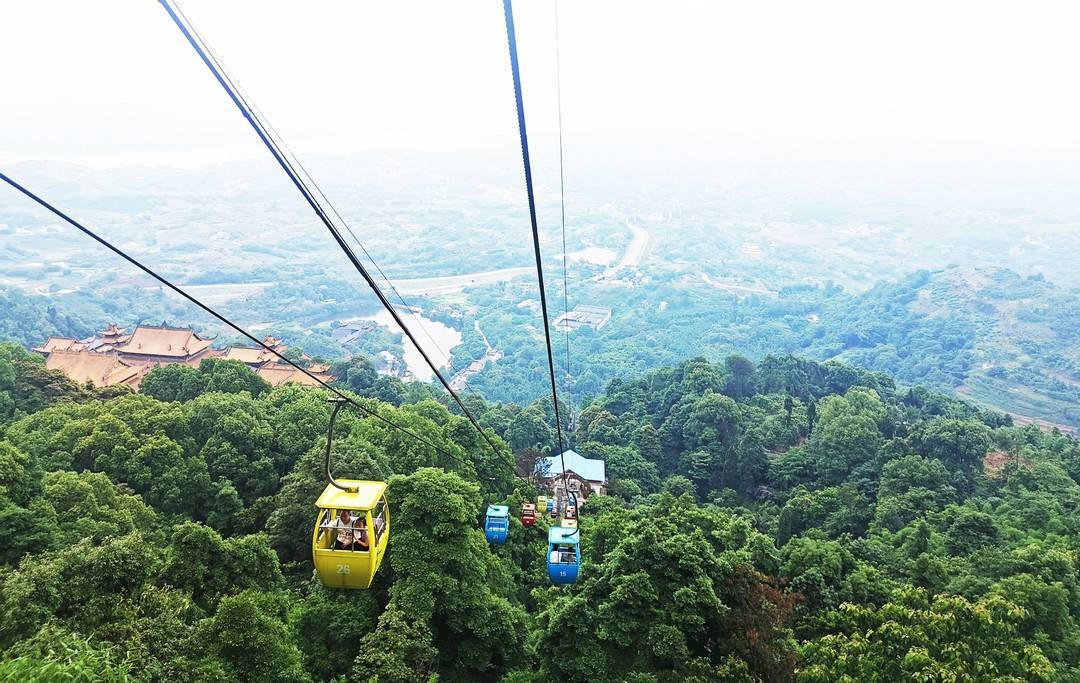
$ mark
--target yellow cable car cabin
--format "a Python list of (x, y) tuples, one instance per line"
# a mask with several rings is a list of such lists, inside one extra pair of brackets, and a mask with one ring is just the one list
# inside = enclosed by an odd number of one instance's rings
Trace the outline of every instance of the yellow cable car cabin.
[(343, 479), (336, 482), (346, 490), (329, 483), (316, 502), (319, 511), (312, 536), (312, 560), (320, 579), (325, 586), (333, 588), (365, 589), (369, 588), (386, 552), (390, 530), (389, 510), (385, 498), (386, 482), (363, 481)]

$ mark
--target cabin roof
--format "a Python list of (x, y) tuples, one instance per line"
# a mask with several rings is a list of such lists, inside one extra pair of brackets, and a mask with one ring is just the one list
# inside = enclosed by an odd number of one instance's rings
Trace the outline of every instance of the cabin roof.
[(320, 508), (326, 508), (360, 510), (368, 510), (373, 509), (386, 490), (385, 482), (368, 481), (345, 479), (337, 479), (341, 485), (349, 487), (356, 487), (358, 491), (343, 491), (332, 484), (328, 484), (316, 502), (316, 506)]
[(509, 510), (507, 506), (501, 505), (488, 505), (486, 515), (489, 517), (508, 517)]
[(558, 526), (551, 526), (548, 530), (548, 544), (571, 545), (577, 545), (579, 542), (579, 530), (576, 528), (566, 528)]

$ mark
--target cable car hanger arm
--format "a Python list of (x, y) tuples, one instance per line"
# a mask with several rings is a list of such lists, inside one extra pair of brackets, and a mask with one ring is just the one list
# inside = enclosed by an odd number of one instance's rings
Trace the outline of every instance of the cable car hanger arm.
[(355, 492), (359, 489), (355, 486), (350, 487), (340, 484), (333, 476), (331, 470), (331, 452), (334, 426), (338, 413), (345, 404), (345, 400), (338, 398), (330, 399), (334, 406), (329, 422), (326, 447), (325, 469), (327, 478), (330, 484), (343, 491)]

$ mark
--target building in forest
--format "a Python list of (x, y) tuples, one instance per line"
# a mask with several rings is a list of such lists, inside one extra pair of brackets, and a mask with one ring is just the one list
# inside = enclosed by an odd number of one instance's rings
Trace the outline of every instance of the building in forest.
[(112, 354), (94, 352), (82, 350), (58, 349), (48, 353), (46, 361), (46, 369), (60, 371), (79, 384), (91, 383), (99, 387), (123, 384), (137, 390), (143, 377), (150, 367), (129, 363)]
[(74, 338), (66, 337), (54, 337), (49, 338), (45, 343), (38, 347), (34, 347), (32, 350), (45, 356), (55, 351), (76, 352), (86, 350), (86, 344)]
[(581, 501), (593, 494), (604, 495), (607, 487), (606, 466), (603, 460), (586, 458), (572, 450), (567, 450), (563, 454), (545, 458), (538, 458), (536, 462), (536, 475), (561, 499), (564, 495), (563, 460), (566, 467), (566, 481), (570, 491)]
[[(223, 354), (223, 359), (239, 361), (249, 366), (261, 377), (274, 387), (289, 383), (293, 383), (308, 386), (319, 386), (319, 381), (283, 361), (275, 354), (283, 354), (290, 348), (273, 336), (266, 336), (262, 343), (274, 351), (261, 347), (230, 346)], [(335, 379), (329, 372), (329, 364), (314, 362), (311, 357), (301, 353), (293, 360), (321, 381), (328, 383)]]
[(583, 327), (589, 327), (597, 331), (605, 326), (611, 319), (611, 309), (601, 307), (585, 305), (579, 305), (573, 310), (562, 314), (555, 320), (555, 326), (558, 331), (564, 332), (575, 331)]
[(164, 324), (160, 326), (138, 325), (131, 334), (113, 322), (106, 329), (91, 337), (79, 340), (68, 337), (52, 337), (33, 350), (45, 356), (47, 369), (59, 370), (78, 383), (89, 382), (99, 387), (125, 385), (137, 390), (146, 374), (156, 366), (179, 363), (196, 367), (204, 359), (218, 354), (211, 348), (214, 339), (201, 336), (189, 328), (170, 327)]
[[(172, 364), (183, 364), (196, 367), (205, 359), (216, 357), (243, 362), (274, 387), (289, 383), (318, 386), (317, 381), (280, 360), (272, 353), (263, 348), (230, 347), (223, 352), (212, 348), (214, 339), (202, 336), (188, 328), (138, 325), (131, 334), (113, 323), (100, 333), (82, 340), (66, 337), (52, 337), (34, 350), (46, 357), (46, 367), (63, 372), (78, 383), (90, 382), (97, 386), (126, 385), (137, 391), (145, 374), (155, 367)], [(308, 364), (308, 371), (326, 383), (333, 381), (328, 365), (314, 362), (302, 353), (297, 359), (300, 364)], [(269, 336), (263, 342), (280, 354), (289, 348), (279, 340)]]
[(213, 356), (211, 348), (214, 339), (200, 336), (189, 328), (163, 326), (149, 326), (139, 325), (125, 341), (114, 344), (107, 344), (103, 347), (90, 349), (97, 352), (116, 352), (126, 360), (157, 364), (182, 363), (195, 366), (204, 358)]
[[(256, 369), (256, 373), (274, 387), (280, 386), (284, 384), (292, 383), (307, 386), (321, 386), (319, 382), (288, 364), (278, 362), (266, 364)], [(329, 383), (336, 379), (328, 373), (328, 366), (321, 364), (314, 364), (306, 368), (310, 373), (324, 382)]]

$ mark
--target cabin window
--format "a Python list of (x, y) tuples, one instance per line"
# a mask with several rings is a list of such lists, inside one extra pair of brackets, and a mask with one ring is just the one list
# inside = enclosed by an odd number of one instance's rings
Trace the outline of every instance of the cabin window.
[(384, 498), (380, 498), (372, 512), (372, 524), (374, 528), (376, 544), (380, 541), (386, 529), (386, 502)]
[(327, 509), (323, 509), (320, 513), (319, 518), (319, 528), (318, 545), (322, 548), (329, 548), (332, 544), (332, 530), (330, 529), (331, 511)]

